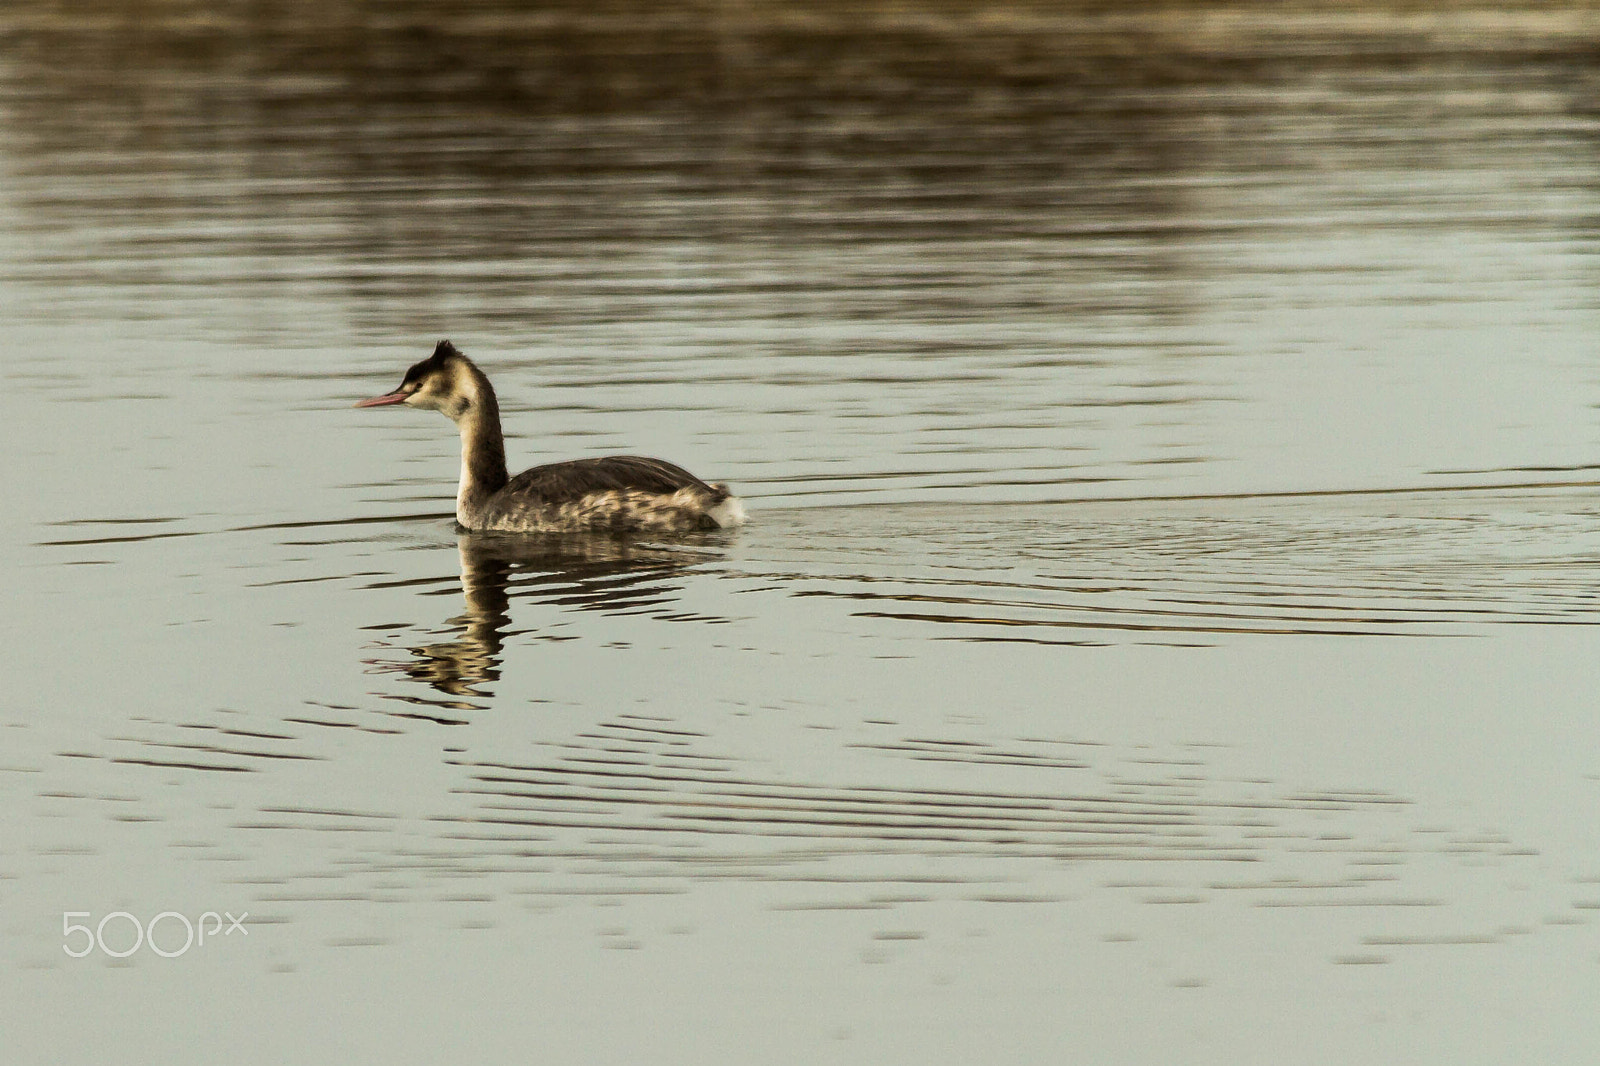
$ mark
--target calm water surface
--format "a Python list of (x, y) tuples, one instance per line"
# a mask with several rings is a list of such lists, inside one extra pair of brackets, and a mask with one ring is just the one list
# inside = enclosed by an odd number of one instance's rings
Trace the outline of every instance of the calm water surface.
[[(139, 5), (81, 18), (26, 0), (0, 13), (0, 362), (9, 680), (0, 691), (0, 1021), (10, 1062), (534, 1061), (696, 1063), (1588, 1061), (1600, 1052), (1600, 730), (1593, 711), (1600, 651), (1600, 363), (1600, 88), (1591, 15), (1349, 17), (1260, 22), (1197, 8), (1078, 18), (1030, 9), (683, 14), (510, 5)], [(753, 517), (741, 531), (663, 542), (458, 536), (450, 516), (458, 462), (452, 427), (426, 412), (351, 410), (448, 335), (498, 384), (514, 464), (619, 451), (662, 455), (738, 487)], [(249, 916), (183, 953), (182, 918)], [(112, 916), (90, 955), (65, 928)]]

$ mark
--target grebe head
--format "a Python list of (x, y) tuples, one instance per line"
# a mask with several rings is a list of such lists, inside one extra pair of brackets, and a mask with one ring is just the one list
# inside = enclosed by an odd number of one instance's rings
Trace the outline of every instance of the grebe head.
[(480, 371), (447, 340), (441, 340), (430, 357), (415, 364), (407, 372), (400, 386), (392, 392), (358, 402), (354, 407), (370, 407), (399, 404), (430, 410), (439, 410), (458, 423), (481, 400)]

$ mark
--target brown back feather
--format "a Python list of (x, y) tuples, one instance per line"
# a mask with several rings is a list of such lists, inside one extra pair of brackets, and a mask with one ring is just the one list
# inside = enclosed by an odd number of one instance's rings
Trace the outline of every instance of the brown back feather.
[(693, 488), (705, 492), (713, 504), (730, 495), (725, 488), (711, 486), (677, 465), (658, 459), (635, 456), (611, 456), (602, 458), (570, 460), (531, 468), (511, 479), (501, 492), (522, 497), (535, 497), (552, 504), (574, 501), (595, 493), (611, 491), (636, 491), (669, 495), (682, 489)]

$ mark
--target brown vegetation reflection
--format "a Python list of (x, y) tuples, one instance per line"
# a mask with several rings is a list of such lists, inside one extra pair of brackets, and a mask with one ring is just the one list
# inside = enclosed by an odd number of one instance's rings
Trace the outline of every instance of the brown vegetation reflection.
[(890, 265), (860, 254), (863, 241), (936, 247), (955, 238), (1013, 244), (996, 294), (1013, 317), (1055, 316), (1083, 295), (1061, 281), (1061, 237), (1117, 233), (1117, 246), (1080, 265), (1166, 282), (1134, 297), (1151, 309), (1182, 307), (1184, 201), (1180, 176), (1217, 147), (1188, 90), (1277, 77), (1284, 61), (1258, 58), (1224, 35), (1199, 48), (1183, 7), (1138, 22), (1029, 6), (944, 4), (912, 16), (896, 7), (612, 4), (525, 5), (507, 0), (374, 4), (146, 2), (76, 16), (36, 0), (20, 0), (0, 16), (11, 49), (0, 83), (12, 192), (32, 234), (24, 275), (44, 286), (90, 279), (135, 290), (219, 285), (274, 294), (333, 284), (372, 322), (431, 327), (446, 310), (459, 329), (510, 316), (550, 324), (671, 312), (688, 295), (699, 305), (757, 304), (781, 316), (805, 315), (811, 299), (834, 315), (971, 314), (972, 255), (895, 255)]

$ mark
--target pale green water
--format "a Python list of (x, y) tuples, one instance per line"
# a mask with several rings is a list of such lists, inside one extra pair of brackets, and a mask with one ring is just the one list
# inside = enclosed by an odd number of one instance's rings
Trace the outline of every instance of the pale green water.
[[(10, 1062), (550, 1061), (647, 1062), (1587, 1062), (1600, 1047), (1591, 1008), (1600, 978), (1600, 763), (1594, 707), (1597, 646), (1596, 75), (1571, 26), (1545, 17), (1495, 39), (1298, 29), (1142, 42), (999, 19), (982, 35), (936, 25), (869, 32), (722, 17), (669, 26), (619, 13), (572, 24), (489, 3), (431, 8), (432, 31), (331, 9), (60, 29), (26, 4), (0, 19), (0, 311), (4, 316), (6, 646), (14, 670), (0, 703), (0, 1021)], [(618, 451), (663, 455), (742, 491), (753, 517), (743, 531), (667, 543), (479, 541), (453, 532), (455, 439), (436, 415), (347, 406), (392, 384), (443, 335), (479, 359), (499, 386), (514, 464)], [(179, 954), (69, 957), (63, 922), (99, 923), (113, 952), (165, 912), (247, 914), (246, 929)], [(164, 918), (157, 946), (181, 947), (179, 921)]]

